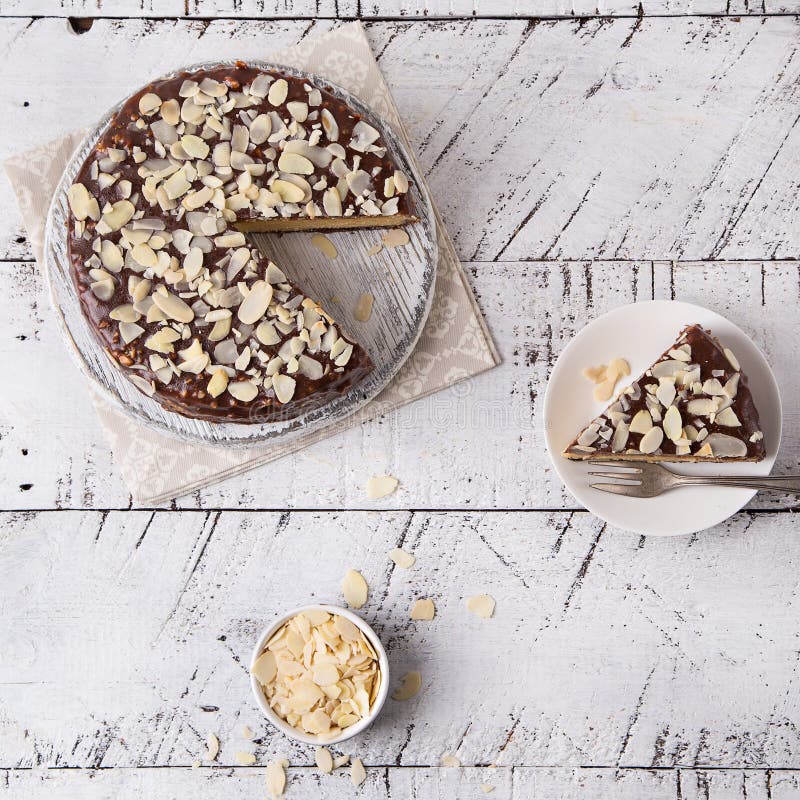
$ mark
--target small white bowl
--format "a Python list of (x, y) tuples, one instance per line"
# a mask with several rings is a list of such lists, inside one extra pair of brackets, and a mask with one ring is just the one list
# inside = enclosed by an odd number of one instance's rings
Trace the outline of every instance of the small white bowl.
[(290, 619), (305, 611), (319, 610), (344, 617), (357, 626), (364, 634), (378, 657), (381, 682), (377, 696), (368, 715), (353, 725), (347, 728), (337, 738), (329, 738), (305, 733), (293, 727), (275, 713), (269, 706), (260, 683), (251, 673), (251, 685), (257, 704), (267, 719), (287, 737), (306, 744), (321, 745), (335, 745), (356, 736), (368, 727), (378, 716), (387, 698), (389, 689), (389, 669), (388, 658), (380, 640), (371, 627), (361, 618), (348, 609), (324, 604), (312, 604), (295, 609), (279, 617), (263, 631), (256, 644), (251, 659), (251, 666), (261, 654), (266, 643)]

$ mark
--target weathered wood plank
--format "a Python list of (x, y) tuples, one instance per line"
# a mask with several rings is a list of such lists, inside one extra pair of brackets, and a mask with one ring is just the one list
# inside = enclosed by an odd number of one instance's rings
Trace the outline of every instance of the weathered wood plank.
[(538, 0), (532, 3), (521, 3), (514, 0), (58, 0), (1, 0), (0, 16), (39, 16), (95, 18), (109, 17), (158, 18), (205, 17), (256, 18), (389, 18), (398, 17), (406, 19), (507, 17), (534, 18), (539, 17), (648, 16), (782, 14), (797, 13), (800, 7), (795, 0), (763, 0), (757, 3), (746, 0), (644, 0), (606, 0), (602, 3), (591, 0)]
[[(800, 539), (790, 514), (743, 514), (699, 538), (645, 540), (609, 528), (587, 513), (298, 513), (126, 512), (21, 513), (0, 515), (0, 768), (187, 766), (199, 755), (208, 729), (220, 735), (220, 766), (234, 765), (234, 753), (247, 747), (239, 732), (244, 723), (256, 730), (258, 763), (283, 753), (296, 765), (312, 765), (312, 748), (295, 746), (266, 727), (250, 695), (246, 666), (256, 633), (278, 612), (311, 601), (341, 602), (340, 581), (346, 569), (357, 566), (371, 585), (370, 598), (363, 612), (387, 645), (395, 682), (406, 669), (421, 670), (423, 693), (408, 703), (389, 702), (378, 723), (346, 749), (374, 765), (435, 766), (447, 751), (467, 765), (797, 768), (800, 744), (796, 663), (800, 630), (797, 574), (800, 567)], [(495, 618), (483, 621), (466, 612), (465, 596), (486, 590), (498, 600)], [(438, 617), (427, 624), (408, 622), (408, 606), (418, 595), (434, 598)], [(385, 554), (399, 544), (416, 554), (418, 564), (410, 571), (393, 569)]]
[[(381, 767), (369, 771), (367, 780), (357, 793), (366, 800), (395, 796), (450, 800), (455, 797), (480, 796), (479, 783), (487, 782), (494, 786), (492, 797), (501, 800), (536, 797), (557, 797), (561, 800), (582, 800), (587, 797), (601, 796), (606, 800), (705, 800), (710, 797), (732, 800), (791, 800), (800, 788), (800, 773), (793, 771), (743, 770), (696, 770), (660, 771), (624, 769), (560, 768), (503, 767), (492, 770)], [(0, 794), (36, 799), (67, 795), (75, 800), (95, 800), (111, 798), (162, 795), (181, 797), (210, 792), (219, 800), (249, 800), (263, 792), (264, 770), (254, 768), (188, 770), (177, 768), (164, 770), (142, 768), (134, 770), (114, 769), (90, 770), (0, 771)], [(321, 778), (309, 769), (291, 768), (286, 798), (300, 797), (311, 792), (317, 799), (338, 798), (353, 791), (345, 773)]]
[[(800, 264), (792, 262), (688, 264), (611, 262), (579, 263), (506, 262), (466, 265), (504, 362), (489, 373), (315, 446), (288, 461), (278, 462), (178, 501), (180, 507), (370, 508), (363, 487), (370, 476), (388, 471), (402, 480), (401, 490), (381, 503), (396, 507), (437, 508), (573, 508), (576, 502), (565, 493), (545, 453), (542, 429), (543, 395), (550, 369), (563, 348), (588, 321), (619, 305), (639, 300), (674, 297), (700, 303), (728, 315), (745, 329), (766, 352), (784, 393), (784, 443), (775, 471), (786, 475), (800, 468), (800, 418), (795, 398), (800, 396), (800, 383), (789, 342), (800, 340)], [(128, 506), (130, 497), (118, 478), (91, 406), (83, 379), (67, 355), (34, 264), (14, 263), (0, 271), (0, 370), (4, 376), (0, 476), (0, 508), (115, 508)], [(794, 501), (780, 494), (759, 496), (756, 507), (781, 508)]]
[[(800, 97), (800, 17), (607, 19), (548, 21), (500, 20), (371, 22), (367, 29), (462, 259), (597, 258), (779, 258), (800, 256), (800, 204), (792, 176), (800, 154), (797, 108)], [(0, 158), (69, 130), (87, 125), (136, 86), (179, 65), (219, 57), (255, 58), (337, 24), (332, 20), (290, 21), (100, 19), (82, 36), (73, 33), (64, 19), (0, 19), (1, 78), (4, 86), (0, 108), (8, 129), (0, 142)], [(19, 217), (6, 187), (0, 195), (0, 257), (18, 258), (23, 247)], [(99, 76), (89, 98), (85, 92), (86, 74)]]
[[(605, 800), (704, 800), (709, 797), (730, 800), (791, 800), (800, 785), (800, 773), (793, 771), (770, 772), (766, 770), (698, 770), (662, 771), (621, 769), (504, 767), (491, 770), (380, 767), (369, 770), (367, 780), (358, 790), (358, 796), (368, 800), (393, 797), (423, 797), (427, 800), (449, 800), (453, 798), (483, 796), (478, 784), (486, 782), (495, 787), (491, 795), (498, 800), (527, 800), (532, 797), (580, 800), (589, 797), (601, 797)], [(32, 800), (67, 795), (74, 800), (95, 800), (124, 797), (213, 795), (218, 800), (251, 800), (264, 792), (264, 769), (254, 768), (189, 770), (177, 768), (166, 770), (141, 768), (137, 769), (18, 771), (0, 772), (0, 795), (23, 796)], [(320, 800), (341, 798), (354, 792), (346, 772), (321, 777), (308, 768), (290, 768), (287, 799), (312, 795)]]

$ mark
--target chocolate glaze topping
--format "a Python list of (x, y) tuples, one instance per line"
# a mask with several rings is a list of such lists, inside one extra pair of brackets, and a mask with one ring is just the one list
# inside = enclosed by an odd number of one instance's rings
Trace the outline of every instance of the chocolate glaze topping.
[[(170, 410), (196, 418), (242, 422), (265, 422), (290, 418), (326, 403), (358, 384), (372, 368), (368, 353), (345, 336), (323, 309), (307, 298), (236, 231), (240, 223), (271, 230), (290, 229), (299, 222), (307, 229), (397, 225), (411, 220), (407, 180), (388, 155), (378, 132), (324, 88), (276, 71), (266, 73), (240, 63), (235, 67), (188, 73), (146, 86), (123, 105), (82, 167), (70, 192), (71, 216), (68, 243), (71, 270), (84, 310), (101, 344), (141, 388)], [(254, 321), (242, 309), (254, 286), (272, 296), (267, 309)], [(169, 326), (177, 340), (152, 346), (153, 336)], [(166, 294), (181, 301), (175, 316), (163, 309)], [(229, 333), (219, 319), (230, 311)]]

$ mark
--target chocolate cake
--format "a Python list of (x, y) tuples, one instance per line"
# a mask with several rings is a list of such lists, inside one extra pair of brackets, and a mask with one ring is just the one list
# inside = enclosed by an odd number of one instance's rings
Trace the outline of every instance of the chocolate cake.
[(690, 325), (684, 329), (670, 348), (638, 379), (620, 393), (614, 402), (582, 431), (563, 453), (566, 458), (576, 460), (586, 459), (691, 462), (762, 461), (765, 456), (765, 448), (757, 411), (745, 376), (734, 354), (699, 325)]
[(379, 132), (323, 86), (276, 71), (265, 72), (237, 62), (237, 66), (187, 73), (149, 85), (126, 101), (87, 158), (67, 195), (71, 212), (68, 234), (70, 267), (83, 310), (103, 347), (138, 387), (168, 409), (194, 418), (240, 422), (266, 422), (290, 418), (326, 403), (357, 385), (373, 367), (366, 351), (343, 333), (332, 317), (292, 282), (287, 265), (272, 264), (247, 242), (245, 231), (333, 230), (397, 226), (416, 221), (410, 205), (408, 177), (394, 163)]

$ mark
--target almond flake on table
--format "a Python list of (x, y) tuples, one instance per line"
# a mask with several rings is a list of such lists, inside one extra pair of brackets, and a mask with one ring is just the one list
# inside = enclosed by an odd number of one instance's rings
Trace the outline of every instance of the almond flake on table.
[(493, 616), (495, 608), (495, 600), (490, 596), (486, 594), (480, 594), (468, 598), (467, 603), (468, 609), (483, 619), (488, 619)]
[(315, 762), (320, 771), (324, 774), (330, 774), (333, 770), (333, 759), (330, 751), (323, 747), (317, 747), (315, 753)]
[(392, 694), (392, 698), (397, 701), (405, 701), (411, 699), (417, 695), (421, 688), (421, 673), (417, 671), (412, 671), (402, 675), (400, 686), (398, 686)]
[(369, 499), (373, 500), (385, 497), (393, 493), (397, 488), (399, 484), (399, 480), (393, 476), (387, 475), (371, 477), (367, 483), (367, 494)]
[(351, 781), (354, 786), (360, 786), (366, 778), (366, 772), (361, 759), (359, 758), (353, 758), (351, 766)]
[(486, 794), (490, 793), (495, 790), (495, 786), (491, 784), (485, 783), (481, 783), (480, 786), (481, 790)]
[(459, 759), (455, 756), (448, 753), (442, 756), (441, 761), (442, 766), (451, 768), (460, 767), (461, 763)]
[(350, 760), (350, 754), (343, 754), (339, 756), (336, 756), (333, 760), (333, 766), (334, 770), (346, 765)]
[(278, 798), (282, 796), (284, 792), (286, 784), (286, 775), (285, 771), (288, 766), (288, 761), (285, 759), (278, 759), (268, 763), (266, 770), (266, 780), (267, 788), (272, 798)]
[(368, 595), (368, 586), (361, 573), (351, 568), (345, 575), (342, 582), (342, 589), (345, 600), (348, 606), (355, 609), (360, 609), (366, 603)]
[(247, 752), (237, 752), (234, 757), (237, 764), (244, 766), (248, 766), (252, 765), (256, 763), (256, 758), (254, 754)]
[(433, 601), (427, 598), (422, 598), (415, 601), (410, 611), (410, 618), (413, 620), (432, 620), (435, 615), (435, 607)]
[(203, 757), (206, 760), (211, 761), (215, 760), (219, 752), (220, 746), (218, 738), (213, 732), (208, 732), (206, 743), (207, 745), (207, 749)]
[(253, 739), (253, 731), (249, 726), (245, 725), (241, 729), (241, 734), (243, 738), (248, 739)]
[(400, 548), (393, 548), (389, 553), (389, 558), (400, 568), (405, 569), (409, 569), (414, 566), (416, 559), (414, 555)]

